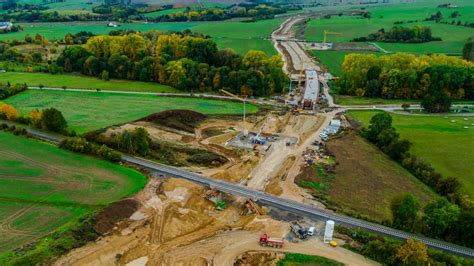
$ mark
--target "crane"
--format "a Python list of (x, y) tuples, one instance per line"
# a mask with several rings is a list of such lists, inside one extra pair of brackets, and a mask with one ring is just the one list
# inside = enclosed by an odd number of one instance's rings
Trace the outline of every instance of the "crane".
[(248, 96), (246, 95), (242, 98), (234, 94), (222, 89), (219, 91), (225, 94), (238, 100), (243, 102), (243, 135), (246, 136), (248, 135), (248, 131), (246, 127), (246, 106), (247, 98)]
[(326, 46), (327, 40), (327, 35), (342, 35), (342, 33), (336, 32), (326, 31), (325, 29), (324, 34), (323, 46)]

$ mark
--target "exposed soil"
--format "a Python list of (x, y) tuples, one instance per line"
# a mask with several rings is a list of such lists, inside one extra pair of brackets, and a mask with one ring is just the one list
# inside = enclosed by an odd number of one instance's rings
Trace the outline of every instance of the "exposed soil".
[(303, 166), (305, 167), (301, 168), (301, 172), (295, 177), (294, 182), (295, 184), (299, 186), (300, 185), (302, 181), (309, 182), (313, 181), (320, 182), (320, 179), (316, 173), (315, 169), (310, 166)]
[(142, 119), (142, 120), (159, 124), (167, 127), (192, 133), (194, 133), (195, 128), (203, 121), (207, 118), (207, 116), (198, 112), (187, 110), (169, 110), (161, 112), (152, 114)]
[(140, 208), (140, 203), (133, 199), (125, 199), (118, 202), (113, 203), (100, 212), (95, 218), (96, 222), (94, 228), (98, 233), (103, 235), (111, 232), (115, 225), (118, 220), (124, 219), (130, 217), (134, 213)]
[(246, 252), (239, 256), (236, 260), (234, 264), (234, 266), (239, 266), (268, 265), (275, 265), (277, 261), (284, 258), (284, 254), (282, 253), (270, 252), (256, 252), (250, 251), (252, 252)]

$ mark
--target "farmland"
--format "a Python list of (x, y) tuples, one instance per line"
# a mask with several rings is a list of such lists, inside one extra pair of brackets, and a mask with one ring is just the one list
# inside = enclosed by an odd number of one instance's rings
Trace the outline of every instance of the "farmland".
[(9, 133), (0, 132), (0, 219), (2, 226), (0, 233), (0, 253), (13, 249), (49, 233), (87, 213), (93, 210), (139, 191), (145, 185), (145, 177), (136, 171), (89, 157), (78, 155), (38, 141), (14, 136)]
[[(441, 116), (415, 116), (392, 114), (394, 126), (400, 134), (401, 138), (407, 139), (413, 143), (412, 153), (432, 164), (435, 170), (439, 171), (444, 177), (453, 176), (458, 177), (464, 186), (465, 190), (469, 195), (474, 196), (474, 173), (472, 170), (474, 143), (472, 139), (474, 135), (472, 127), (465, 129), (464, 126), (470, 126), (473, 122), (474, 118), (470, 117), (465, 122), (462, 117), (453, 117), (446, 119)], [(370, 119), (375, 113), (375, 111), (350, 111), (349, 115), (367, 125)], [(454, 123), (449, 121), (453, 119), (457, 121)]]
[(399, 165), (393, 161), (374, 146), (355, 133), (350, 133), (342, 137), (334, 139), (328, 143), (328, 149), (334, 154), (337, 164), (335, 168), (335, 177), (330, 182), (327, 194), (331, 202), (334, 202), (344, 210), (350, 212), (355, 212), (375, 220), (381, 221), (385, 219), (391, 219), (390, 208), (390, 201), (401, 192), (410, 192), (416, 195), (420, 200), (424, 204), (435, 198), (435, 194), (427, 187)]
[[(242, 114), (242, 103), (190, 98), (160, 97), (149, 95), (129, 95), (105, 93), (86, 92), (50, 91), (29, 90), (9, 98), (5, 102), (11, 104), (17, 108), (21, 113), (26, 114), (35, 109), (41, 109), (51, 107), (56, 108), (62, 112), (68, 122), (70, 127), (79, 133), (83, 133), (94, 130), (139, 119), (156, 112), (173, 109), (187, 109), (192, 110), (206, 114)], [(255, 106), (249, 105), (247, 110), (252, 113), (258, 111)]]
[[(330, 42), (347, 42), (357, 37), (361, 37), (377, 31), (382, 28), (389, 29), (395, 26), (394, 22), (399, 21), (419, 20), (415, 23), (405, 23), (400, 26), (411, 27), (417, 25), (431, 27), (434, 36), (443, 38), (441, 41), (418, 44), (394, 43), (376, 43), (383, 48), (392, 52), (406, 52), (422, 54), (427, 53), (454, 53), (459, 54), (466, 39), (472, 35), (472, 28), (461, 26), (451, 25), (452, 19), (448, 18), (453, 11), (458, 11), (462, 15), (454, 20), (463, 22), (468, 21), (474, 15), (474, 3), (466, 1), (450, 1), (454, 4), (457, 4), (460, 8), (450, 9), (437, 8), (437, 5), (445, 2), (439, 1), (422, 1), (408, 5), (402, 4), (396, 5), (392, 5), (388, 8), (383, 6), (366, 7), (366, 11), (372, 12), (372, 19), (363, 19), (359, 17), (345, 16), (334, 16), (330, 19), (317, 19), (309, 22), (305, 33), (306, 40), (322, 41), (324, 30), (339, 32), (343, 35), (332, 35), (328, 37)], [(426, 18), (440, 10), (448, 24), (436, 23), (432, 21), (422, 21)]]
[(157, 83), (122, 80), (114, 80), (106, 81), (95, 78), (78, 75), (54, 75), (43, 73), (10, 72), (9, 72), (0, 74), (0, 83), (5, 83), (9, 82), (12, 84), (20, 83), (21, 84), (25, 83), (29, 86), (37, 86), (42, 85), (46, 87), (62, 88), (64, 85), (68, 88), (89, 89), (113, 90), (120, 91), (129, 91), (152, 92), (162, 92), (179, 93), (180, 91), (168, 86), (162, 85)]
[(344, 60), (345, 56), (354, 52), (348, 51), (326, 51), (312, 50), (313, 55), (315, 56), (316, 60), (326, 66), (329, 72), (334, 75), (337, 76), (341, 76), (343, 73), (342, 68), (342, 64)]
[[(219, 48), (231, 48), (242, 55), (249, 50), (261, 50), (272, 55), (276, 53), (269, 38), (272, 31), (278, 27), (283, 19), (272, 19), (259, 21), (252, 23), (245, 23), (237, 21), (209, 22), (181, 22), (159, 23), (122, 23), (119, 29), (127, 29), (141, 31), (155, 30), (166, 31), (181, 31), (187, 29), (205, 34), (210, 35), (217, 44)], [(12, 40), (16, 39), (23, 40), (26, 35), (35, 36), (35, 34), (39, 34), (51, 40), (63, 39), (69, 33), (76, 33), (82, 31), (89, 31), (95, 34), (107, 34), (112, 30), (118, 30), (114, 28), (107, 27), (106, 22), (69, 22), (67, 23), (19, 23), (23, 26), (24, 30), (19, 32), (4, 34), (0, 34), (0, 40)]]

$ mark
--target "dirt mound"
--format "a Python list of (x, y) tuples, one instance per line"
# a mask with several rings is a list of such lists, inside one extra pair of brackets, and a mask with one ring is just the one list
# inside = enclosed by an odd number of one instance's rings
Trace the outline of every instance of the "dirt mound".
[(283, 253), (269, 252), (245, 252), (245, 253), (239, 256), (236, 260), (234, 264), (234, 265), (245, 266), (250, 265), (248, 266), (255, 265), (275, 265), (277, 261), (285, 257)]
[(103, 235), (109, 232), (113, 229), (115, 225), (118, 220), (127, 218), (131, 216), (135, 212), (139, 209), (140, 203), (132, 199), (125, 199), (118, 202), (112, 204), (107, 207), (99, 213), (96, 217), (96, 223), (94, 227), (95, 231)]
[(188, 132), (194, 133), (194, 129), (198, 126), (200, 122), (204, 121), (207, 117), (207, 116), (198, 112), (187, 110), (169, 110), (158, 113), (154, 113), (143, 119), (144, 121), (151, 122), (178, 130), (182, 130)]

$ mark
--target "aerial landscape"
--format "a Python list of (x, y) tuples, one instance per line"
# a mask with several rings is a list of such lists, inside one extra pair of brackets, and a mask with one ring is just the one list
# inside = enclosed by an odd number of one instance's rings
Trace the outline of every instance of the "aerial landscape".
[(424, 265), (474, 265), (474, 0), (43, 0), (0, 0), (0, 265)]

